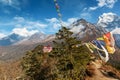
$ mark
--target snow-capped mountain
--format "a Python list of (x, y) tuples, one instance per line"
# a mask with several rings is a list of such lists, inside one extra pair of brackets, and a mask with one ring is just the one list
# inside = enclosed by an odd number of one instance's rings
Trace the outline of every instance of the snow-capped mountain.
[[(20, 55), (24, 55), (24, 51), (25, 52), (28, 50), (32, 49), (36, 46), (42, 43), (43, 44), (48, 44), (52, 42), (55, 38), (55, 35), (48, 35), (38, 32), (40, 33), (36, 33), (31, 36), (23, 38), (23, 36), (21, 39), (21, 35), (19, 38), (19, 35), (14, 34), (14, 38), (13, 36), (11, 37), (10, 35), (6, 37), (1, 39), (0, 45), (4, 43), (5, 46), (5, 42), (7, 46), (8, 45), (9, 45), (11, 46), (1, 47), (0, 49), (1, 55), (5, 55), (1, 57), (0, 58), (1, 59), (13, 59), (13, 55), (15, 58), (16, 56), (14, 55), (18, 55), (17, 57), (22, 56)], [(69, 28), (70, 28), (70, 32), (71, 30), (74, 34), (72, 35), (76, 37), (79, 39), (83, 42), (88, 42), (93, 40), (97, 38), (98, 37), (102, 36), (103, 33), (106, 32), (105, 28), (107, 27), (98, 26), (98, 23), (96, 27), (96, 24), (92, 24), (83, 19), (80, 19), (76, 21), (71, 24)], [(113, 33), (117, 44), (115, 44), (119, 46), (120, 42), (119, 42), (120, 37), (118, 37), (120, 34), (119, 35), (120, 30), (116, 29), (117, 30), (112, 30), (112, 34)], [(9, 44), (7, 44), (6, 41), (8, 40)], [(1, 41), (5, 40), (4, 41), (4, 42)], [(12, 39), (14, 40), (9, 40)], [(11, 54), (12, 56), (10, 56)]]
[[(35, 33), (35, 34), (31, 36), (20, 40), (18, 39), (19, 41), (18, 42), (14, 42), (14, 45), (13, 42), (11, 46), (1, 47), (0, 50), (2, 57), (0, 57), (0, 59), (5, 60), (7, 60), (12, 59), (17, 57), (18, 58), (23, 55), (25, 54), (23, 53), (30, 49), (32, 49), (36, 46), (40, 44), (52, 44), (52, 42), (55, 38), (55, 35), (48, 35), (41, 33)], [(83, 19), (80, 19), (74, 22), (74, 23), (69, 26), (71, 26), (70, 29), (74, 34), (73, 36), (75, 36), (79, 39), (83, 41), (90, 41), (101, 35), (101, 32), (96, 28), (98, 27), (94, 27), (96, 26), (92, 24)], [(19, 56), (16, 56), (17, 55)]]
[(28, 39), (32, 41), (39, 42), (41, 40), (45, 39), (47, 36), (46, 34), (42, 33), (38, 32), (40, 33), (36, 33), (32, 35), (32, 36)]
[(25, 38), (25, 37), (19, 35), (14, 33), (13, 33), (9, 35), (0, 39), (0, 46), (5, 46), (10, 45), (19, 41)]
[(0, 39), (0, 46), (4, 46), (17, 45), (27, 45), (39, 43), (43, 43), (50, 40), (55, 38), (55, 35), (49, 35), (39, 32), (36, 33), (30, 36), (24, 37), (25, 36), (21, 36), (17, 34), (13, 33), (5, 37)]
[[(55, 35), (48, 35), (41, 33), (36, 33), (32, 35), (32, 36), (21, 39), (18, 38), (18, 41), (14, 42), (10, 44), (8, 45), (10, 46), (7, 46), (8, 44), (6, 46), (2, 45), (4, 46), (0, 46), (0, 60), (15, 60), (20, 58), (24, 56), (22, 55), (24, 55), (26, 51), (34, 49), (35, 47), (41, 44), (44, 44), (52, 42), (53, 39), (54, 41)], [(17, 37), (16, 35), (13, 39)], [(8, 38), (10, 38), (9, 35)]]
[(111, 31), (114, 37), (116, 46), (120, 48), (120, 28), (118, 28), (114, 29), (113, 31)]
[(30, 36), (24, 37), (26, 36), (23, 36), (13, 33), (5, 37), (0, 39), (0, 46), (4, 46), (17, 45), (24, 45), (22, 44), (26, 45), (38, 43), (44, 41), (44, 38), (45, 40), (48, 36), (48, 35), (38, 32)]
[(103, 15), (99, 16), (98, 23), (97, 21), (97, 26), (101, 26), (104, 27), (109, 31), (111, 31), (116, 28), (120, 28), (120, 17), (117, 15), (113, 13), (104, 13)]
[[(71, 28), (70, 32), (71, 30), (74, 34), (74, 36), (75, 36), (79, 39), (83, 41), (87, 41), (90, 40), (88, 41), (95, 39), (97, 37), (101, 36), (101, 35), (103, 31), (100, 31), (95, 25), (90, 23), (83, 19), (80, 19), (78, 20), (72, 24), (71, 23)], [(99, 28), (100, 28), (100, 27), (99, 26)]]
[(26, 45), (38, 43), (42, 42), (49, 36), (43, 33), (42, 33), (39, 32), (34, 34), (28, 38), (26, 38), (14, 44), (15, 45)]
[(115, 39), (116, 46), (120, 48), (120, 16), (117, 15), (113, 13), (105, 13), (99, 17), (98, 21), (96, 26), (99, 28), (100, 27), (104, 27), (107, 31), (108, 33), (110, 30), (110, 33), (111, 31)]

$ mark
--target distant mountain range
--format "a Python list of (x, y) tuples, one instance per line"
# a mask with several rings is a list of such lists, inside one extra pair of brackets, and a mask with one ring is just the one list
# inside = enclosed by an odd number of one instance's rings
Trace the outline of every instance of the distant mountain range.
[(23, 39), (13, 44), (14, 45), (26, 45), (38, 43), (42, 42), (43, 40), (49, 36), (50, 35), (48, 35), (41, 33), (36, 33), (31, 36)]
[[(74, 34), (74, 35), (80, 39), (81, 38), (82, 40), (86, 40), (84, 39), (85, 37), (88, 38), (90, 37), (89, 41), (90, 40), (92, 40), (92, 36), (94, 38), (100, 36), (102, 36), (100, 35), (108, 31), (113, 31), (114, 29), (114, 33), (117, 32), (119, 33), (118, 36), (120, 33), (117, 28), (120, 28), (120, 17), (115, 14), (111, 13), (104, 13), (104, 14), (100, 16), (97, 23), (95, 24), (90, 23), (83, 19), (79, 19), (71, 24), (70, 27), (72, 32), (73, 30)], [(17, 34), (13, 33), (1, 39), (0, 40), (0, 46), (5, 46), (25, 44), (23, 45), (27, 44), (26, 45), (42, 42), (44, 42), (44, 40), (46, 40), (48, 36), (52, 36), (51, 35), (47, 35), (42, 33), (38, 33), (38, 32), (32, 35), (33, 36), (25, 37), (21, 36)]]
[(5, 46), (16, 45), (20, 45), (25, 44), (23, 45), (27, 44), (25, 45), (33, 44), (41, 42), (46, 38), (51, 35), (47, 35), (42, 33), (36, 33), (31, 36), (25, 37), (19, 35), (14, 33), (11, 34), (1, 39), (0, 40), (0, 46)]
[(25, 38), (26, 37), (23, 37), (17, 34), (13, 33), (1, 39), (0, 40), (0, 46), (6, 46), (11, 45)]
[[(70, 32), (71, 30), (74, 34), (72, 35), (78, 38), (77, 39), (81, 40), (83, 42), (87, 42), (97, 38), (98, 37), (102, 36), (102, 34), (108, 31), (111, 31), (114, 35), (116, 41), (115, 41), (117, 46), (120, 47), (120, 28), (119, 23), (120, 25), (120, 21), (119, 17), (118, 17), (114, 14), (108, 13), (110, 14), (104, 14), (101, 16), (100, 16), (97, 24), (94, 24), (90, 23), (83, 19), (79, 19), (71, 24), (69, 28), (70, 28)], [(32, 49), (36, 46), (40, 44), (51, 44), (54, 39), (55, 39), (55, 35), (54, 34), (52, 35), (48, 35), (41, 33), (36, 33), (31, 36), (27, 37), (23, 37), (19, 35), (15, 34), (11, 34), (8, 36), (1, 39), (0, 40), (0, 60), (4, 60), (17, 59), (24, 55), (25, 52)], [(111, 26), (109, 25), (112, 24)], [(117, 27), (118, 29), (115, 28)]]
[[(5, 43), (7, 44), (4, 44), (4, 46), (0, 46), (0, 60), (5, 60), (3, 61), (8, 60), (15, 60), (21, 58), (25, 53), (25, 52), (33, 49), (38, 45), (42, 45), (40, 44), (45, 45), (49, 43), (52, 44), (50, 43), (53, 39), (54, 41), (55, 35), (46, 35), (42, 33), (35, 33), (35, 34), (29, 37), (24, 37), (24, 38), (18, 35), (16, 35), (13, 37), (11, 37), (12, 34), (7, 37), (6, 37), (0, 40), (3, 41), (4, 41), (4, 42), (8, 40), (9, 42), (9, 44)], [(14, 39), (14, 42), (11, 42), (10, 39)]]
[[(55, 39), (55, 35), (48, 35), (41, 33), (35, 33), (35, 34), (29, 37), (22, 38), (20, 37), (19, 39), (19, 35), (13, 36), (17, 38), (12, 38), (10, 37), (11, 35), (7, 37), (8, 40), (9, 39), (14, 39), (14, 42), (11, 42), (11, 44), (5, 44), (10, 46), (8, 46), (0, 47), (0, 59), (3, 60), (17, 59), (24, 55), (25, 52), (32, 49), (36, 46), (40, 44), (51, 44), (54, 39)], [(85, 41), (89, 41), (92, 40), (101, 35), (101, 32), (98, 30), (97, 29), (95, 26), (95, 25), (92, 24), (83, 19), (80, 19), (78, 20), (72, 24), (71, 25), (70, 32), (71, 30), (74, 34), (72, 35), (74, 36), (81, 40), (87, 42)], [(2, 38), (1, 40), (6, 39), (6, 38)], [(5, 41), (7, 40), (3, 40)]]

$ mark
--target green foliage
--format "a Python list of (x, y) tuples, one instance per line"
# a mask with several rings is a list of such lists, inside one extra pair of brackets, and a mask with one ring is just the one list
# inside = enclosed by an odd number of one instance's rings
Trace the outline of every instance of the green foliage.
[(41, 63), (40, 59), (39, 62), (36, 57), (38, 54), (33, 53), (35, 52), (29, 51), (28, 51), (25, 56), (25, 58), (24, 56), (21, 64), (22, 64), (23, 71), (24, 70), (26, 75), (27, 75), (32, 79), (30, 80), (34, 80), (35, 76), (36, 78), (39, 73), (39, 70), (41, 66), (40, 63)]
[(29, 80), (47, 80), (52, 79), (53, 75), (50, 74), (50, 72), (52, 68), (51, 69), (49, 62), (50, 64), (51, 59), (50, 61), (50, 58), (47, 58), (47, 54), (44, 54), (42, 51), (43, 46), (37, 46), (34, 50), (30, 51), (27, 52), (25, 56), (25, 58), (24, 56), (21, 63), (24, 73), (25, 71), (25, 74)]
[(53, 42), (54, 46), (52, 52), (48, 53), (43, 53), (42, 48), (44, 47), (42, 46), (37, 46), (34, 50), (30, 51), (27, 52), (25, 57), (23, 58), (22, 63), (22, 67), (25, 73), (29, 78), (29, 80), (84, 80), (85, 73), (86, 69), (86, 66), (90, 59), (89, 53), (87, 52), (85, 47), (84, 46), (74, 47), (75, 45), (80, 44), (81, 44), (81, 41), (77, 40), (72, 34), (74, 34), (68, 30), (70, 29), (63, 27), (62, 28), (57, 34), (56, 32), (56, 38)]
[(52, 53), (50, 55), (51, 57), (52, 55), (57, 62), (56, 67), (57, 67), (56, 76), (57, 74), (57, 79), (64, 80), (83, 80), (85, 75), (86, 66), (90, 58), (89, 54), (90, 53), (86, 52), (86, 48), (84, 46), (74, 47), (72, 46), (79, 44), (81, 44), (81, 41), (78, 40), (73, 37), (72, 36), (73, 33), (68, 30), (70, 29), (68, 29), (64, 27), (57, 33), (56, 34), (56, 40), (52, 43), (54, 43), (54, 49)]

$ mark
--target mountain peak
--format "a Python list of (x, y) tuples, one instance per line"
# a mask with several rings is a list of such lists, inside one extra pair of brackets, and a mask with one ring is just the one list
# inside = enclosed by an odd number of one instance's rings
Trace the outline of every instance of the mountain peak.
[(108, 31), (112, 31), (114, 29), (120, 27), (120, 17), (113, 13), (104, 13), (100, 16), (99, 17), (97, 24), (99, 26), (105, 27)]
[[(33, 39), (38, 39), (39, 37), (39, 39), (44, 37), (45, 35), (45, 34), (38, 32), (36, 33), (29, 37), (31, 38), (28, 38), (32, 40)], [(41, 36), (42, 36), (42, 37), (41, 38)]]
[(82, 19), (78, 19), (77, 22), (87, 22), (85, 19), (81, 18)]
[(1, 40), (0, 38), (0, 44), (1, 46), (5, 46), (10, 45), (23, 39), (24, 37), (14, 33), (13, 33), (9, 35), (5, 37), (4, 36)]
[(88, 22), (84, 19), (82, 18), (80, 19), (79, 19), (71, 24), (71, 26), (77, 26), (81, 23), (86, 23)]
[(77, 21), (72, 24), (71, 23), (71, 27), (70, 32), (71, 30), (74, 34), (74, 36), (75, 36), (79, 39), (83, 40), (84, 41), (92, 40), (96, 38), (94, 37), (97, 37), (101, 35), (101, 33), (97, 28), (96, 26), (91, 23), (90, 23), (83, 19), (78, 19)]
[(103, 15), (99, 16), (98, 24), (102, 22), (107, 22), (105, 23), (112, 22), (117, 15), (113, 13), (103, 13)]

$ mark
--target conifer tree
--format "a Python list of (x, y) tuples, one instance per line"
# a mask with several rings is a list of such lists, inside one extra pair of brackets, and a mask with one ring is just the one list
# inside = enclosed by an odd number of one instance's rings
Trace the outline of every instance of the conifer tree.
[(54, 49), (52, 53), (51, 54), (57, 62), (56, 66), (57, 68), (57, 78), (63, 80), (83, 80), (85, 74), (86, 66), (89, 60), (89, 54), (90, 53), (86, 52), (86, 50), (84, 46), (74, 47), (72, 47), (78, 44), (81, 44), (81, 41), (78, 40), (72, 35), (73, 33), (69, 31), (70, 30), (65, 27), (62, 27), (61, 31), (60, 29), (58, 33), (56, 33), (56, 39), (57, 40), (53, 41), (54, 45)]
[(73, 36), (73, 32), (70, 32), (68, 28), (64, 27), (61, 27), (63, 28), (59, 30), (57, 34), (56, 32), (56, 37), (54, 41), (53, 42), (53, 50), (49, 53), (43, 53), (42, 48), (43, 50), (43, 46), (37, 46), (34, 50), (27, 52), (25, 57), (23, 58), (22, 62), (22, 66), (25, 73), (29, 78), (29, 80), (84, 80), (85, 72), (87, 63), (89, 62), (89, 54), (84, 46), (75, 46), (82, 43), (74, 37)]
[(51, 74), (51, 68), (52, 70), (50, 63), (52, 62), (50, 58), (46, 57), (48, 54), (44, 53), (43, 52), (43, 46), (37, 46), (34, 50), (30, 51), (29, 50), (23, 58), (21, 62), (22, 68), (24, 72), (26, 77), (25, 80), (53, 80), (53, 74)]
[[(40, 72), (41, 67), (40, 69), (41, 65), (42, 54), (40, 50), (39, 53), (36, 49), (38, 48), (38, 46), (32, 51), (28, 51), (25, 56), (24, 58), (23, 56), (23, 59), (21, 63), (22, 65), (23, 71), (24, 69), (25, 75), (27, 75), (30, 79), (31, 80), (36, 80), (37, 77), (38, 79)], [(40, 47), (39, 50), (41, 47), (40, 45)], [(40, 60), (40, 58), (41, 58), (41, 59)], [(38, 61), (38, 59), (39, 59), (39, 60)]]

